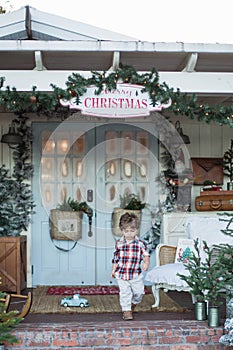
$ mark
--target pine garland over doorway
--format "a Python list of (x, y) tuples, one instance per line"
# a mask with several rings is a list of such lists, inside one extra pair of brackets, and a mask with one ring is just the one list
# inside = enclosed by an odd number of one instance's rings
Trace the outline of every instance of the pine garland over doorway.
[(133, 84), (141, 86), (142, 92), (148, 92), (153, 106), (158, 102), (166, 103), (171, 99), (172, 103), (169, 108), (175, 115), (184, 115), (191, 119), (195, 119), (209, 123), (213, 121), (220, 125), (224, 125), (233, 126), (233, 103), (230, 105), (217, 105), (211, 106), (206, 103), (200, 105), (196, 94), (189, 95), (177, 89), (168, 86), (166, 82), (160, 82), (159, 75), (156, 69), (152, 68), (150, 72), (141, 74), (136, 71), (134, 67), (121, 64), (119, 68), (114, 72), (103, 72), (101, 73), (93, 71), (90, 77), (86, 78), (77, 73), (72, 73), (68, 78), (65, 89), (59, 87), (51, 82), (52, 92), (44, 92), (38, 91), (36, 86), (33, 86), (31, 91), (27, 92), (17, 91), (17, 87), (11, 87), (7, 86), (3, 89), (5, 77), (0, 77), (0, 105), (5, 106), (8, 111), (18, 113), (36, 112), (39, 115), (45, 115), (49, 117), (57, 117), (67, 118), (71, 113), (69, 109), (61, 106), (59, 100), (64, 99), (70, 100), (75, 97), (78, 105), (80, 102), (80, 97), (86, 92), (86, 88), (91, 85), (96, 86), (96, 94), (99, 95), (105, 86), (109, 91), (116, 89), (118, 82)]

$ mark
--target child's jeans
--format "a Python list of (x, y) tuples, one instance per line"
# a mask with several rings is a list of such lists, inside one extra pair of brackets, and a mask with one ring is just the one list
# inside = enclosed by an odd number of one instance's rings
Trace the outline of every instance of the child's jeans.
[(119, 295), (119, 299), (122, 310), (123, 311), (130, 311), (131, 309), (131, 304), (136, 304), (140, 303), (145, 292), (144, 291), (143, 275), (141, 273), (140, 275), (133, 279), (129, 280), (117, 279), (118, 286), (120, 291)]

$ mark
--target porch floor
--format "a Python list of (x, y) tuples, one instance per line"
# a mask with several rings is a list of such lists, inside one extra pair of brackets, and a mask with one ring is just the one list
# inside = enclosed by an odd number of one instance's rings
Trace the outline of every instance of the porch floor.
[(24, 349), (32, 350), (45, 349), (88, 349), (101, 350), (105, 349), (110, 350), (124, 350), (129, 349), (136, 350), (143, 349), (147, 350), (151, 349), (166, 350), (216, 350), (229, 349), (218, 343), (220, 337), (223, 333), (223, 326), (225, 319), (225, 301), (220, 308), (221, 320), (221, 327), (214, 328), (210, 328), (207, 321), (195, 321), (194, 305), (192, 303), (191, 296), (186, 292), (169, 292), (169, 296), (182, 306), (191, 310), (183, 313), (169, 312), (144, 312), (136, 313), (133, 321), (123, 321), (120, 313), (92, 314), (73, 314), (69, 315), (53, 314), (28, 314), (15, 331), (16, 336), (20, 339), (20, 343), (8, 348), (17, 350)]

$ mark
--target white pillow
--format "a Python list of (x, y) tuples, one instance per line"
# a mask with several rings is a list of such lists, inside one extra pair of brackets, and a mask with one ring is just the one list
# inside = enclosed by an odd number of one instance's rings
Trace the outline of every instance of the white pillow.
[(172, 264), (167, 264), (160, 266), (155, 267), (151, 270), (147, 272), (145, 276), (145, 280), (154, 284), (167, 284), (173, 286), (180, 287), (184, 287), (184, 288), (188, 287), (187, 283), (180, 278), (177, 274), (178, 273), (184, 274), (185, 275), (189, 275), (188, 271), (183, 264), (179, 263), (170, 263)]
[(190, 239), (179, 239), (178, 241), (176, 253), (175, 260), (174, 262), (177, 263), (187, 263), (190, 256), (194, 251), (194, 240)]

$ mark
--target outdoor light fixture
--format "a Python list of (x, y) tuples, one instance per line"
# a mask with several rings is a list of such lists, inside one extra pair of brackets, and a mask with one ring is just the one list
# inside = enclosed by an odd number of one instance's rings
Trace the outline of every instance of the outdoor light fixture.
[(184, 134), (179, 121), (176, 121), (175, 126), (176, 132), (171, 136), (170, 143), (173, 144), (182, 144), (182, 143), (186, 144), (190, 144), (190, 140), (189, 136)]
[(7, 143), (10, 148), (14, 148), (16, 147), (23, 142), (22, 136), (18, 133), (16, 132), (15, 128), (15, 124), (13, 121), (9, 126), (9, 130), (7, 134), (2, 135), (1, 142), (2, 143)]

